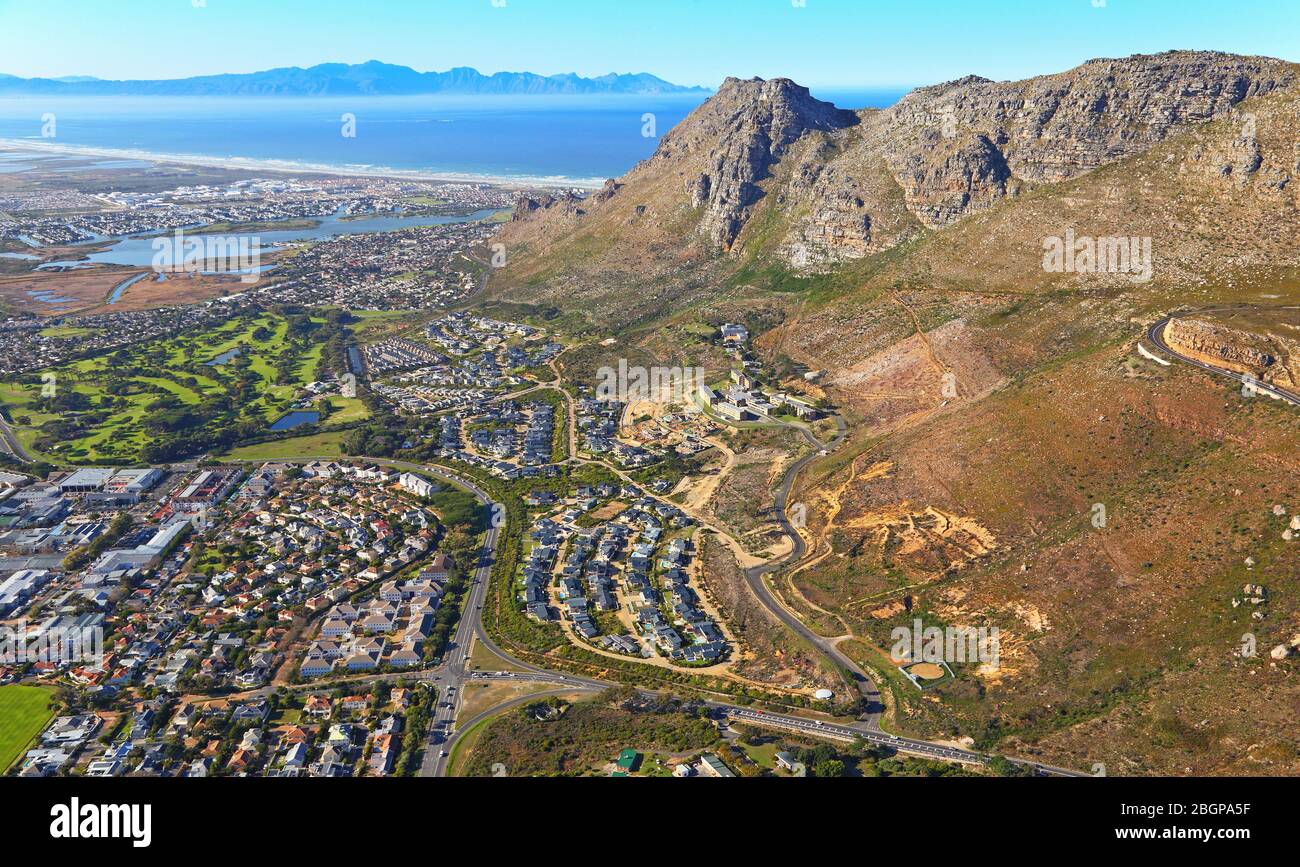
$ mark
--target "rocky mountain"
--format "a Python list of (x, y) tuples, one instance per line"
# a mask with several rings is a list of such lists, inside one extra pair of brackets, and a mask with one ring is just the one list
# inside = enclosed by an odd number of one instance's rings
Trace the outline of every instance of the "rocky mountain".
[[(1249, 631), (1264, 649), (1288, 642), (1300, 626), (1300, 548), (1294, 529), (1300, 432), (1293, 407), (1247, 398), (1229, 381), (1177, 361), (1166, 367), (1138, 351), (1148, 327), (1174, 310), (1190, 311), (1166, 337), (1190, 353), (1282, 383), (1297, 382), (1300, 290), (1300, 80), (1292, 63), (1211, 53), (1175, 53), (1087, 63), (1066, 73), (1006, 84), (971, 78), (913, 92), (891, 109), (845, 115), (789, 82), (731, 81), (667, 136), (654, 156), (595, 194), (531, 200), (503, 232), (510, 260), (490, 284), (498, 297), (593, 332), (595, 346), (726, 371), (707, 326), (745, 321), (767, 374), (784, 388), (828, 401), (849, 427), (845, 443), (802, 469), (790, 499), (806, 508), (809, 557), (782, 577), (783, 599), (821, 634), (846, 636), (837, 647), (887, 682), (890, 630), (913, 622), (997, 626), (1002, 637), (1000, 663), (925, 692), (891, 690), (889, 713), (903, 731), (940, 737), (959, 732), (982, 744), (1084, 770), (1103, 763), (1111, 774), (1300, 774), (1293, 732), (1300, 691), (1292, 659), (1242, 655), (1239, 639)], [(1244, 583), (1269, 582), (1269, 611), (1239, 604)], [(1066, 242), (1090, 255), (1058, 268), (1046, 253)], [(1107, 250), (1127, 250), (1130, 267), (1107, 267)]]
[(526, 72), (502, 72), (486, 75), (466, 66), (442, 72), (418, 72), (408, 67), (371, 61), (361, 64), (322, 64), (306, 68), (286, 67), (252, 73), (212, 75), (170, 80), (136, 80), (114, 81), (75, 76), (53, 79), (28, 79), (0, 74), (0, 95), (104, 96), (376, 96), (442, 94), (649, 94), (704, 92), (705, 88), (677, 86), (650, 74), (609, 74), (588, 79), (571, 73), (547, 76)]
[[(1089, 62), (1067, 72), (1016, 82), (993, 82), (975, 76), (911, 92), (890, 109), (846, 112), (811, 97), (807, 90), (787, 80), (728, 80), (717, 93), (665, 136), (655, 154), (605, 190), (603, 197), (559, 209), (524, 208), (506, 238), (522, 250), (520, 275), (563, 271), (567, 250), (615, 250), (624, 263), (675, 270), (680, 263), (719, 255), (751, 260), (756, 256), (801, 273), (823, 272), (841, 262), (863, 259), (1045, 186), (1069, 181), (1135, 155), (1206, 122), (1234, 117), (1246, 133), (1221, 170), (1241, 176), (1256, 172), (1261, 158), (1249, 140), (1251, 119), (1236, 106), (1294, 85), (1298, 67), (1276, 59), (1185, 51)], [(598, 254), (582, 257), (583, 268), (619, 267)], [(529, 263), (528, 251), (542, 254)]]

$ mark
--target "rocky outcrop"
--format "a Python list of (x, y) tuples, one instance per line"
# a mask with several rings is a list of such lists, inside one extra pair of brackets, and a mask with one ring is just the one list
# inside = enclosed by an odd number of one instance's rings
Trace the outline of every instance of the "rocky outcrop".
[(1214, 120), (1241, 124), (1237, 139), (1217, 137), (1186, 158), (1189, 168), (1226, 187), (1257, 186), (1277, 198), (1291, 181), (1291, 163), (1280, 165), (1254, 130), (1253, 116), (1241, 102), (1296, 85), (1298, 67), (1280, 60), (1206, 52), (1180, 52), (1091, 61), (1066, 72), (1015, 82), (995, 82), (973, 76), (911, 92), (890, 109), (849, 112), (813, 98), (808, 90), (788, 80), (731, 79), (664, 137), (653, 156), (579, 206), (571, 202), (543, 203), (524, 217), (536, 226), (555, 220), (554, 241), (578, 220), (609, 247), (636, 248), (637, 255), (620, 255), (621, 260), (677, 262), (757, 250), (801, 271), (824, 270), (892, 248), (932, 229), (946, 227), (1042, 185), (1072, 180), (1119, 160), (1145, 153), (1172, 136)]
[(1300, 343), (1277, 336), (1266, 336), (1196, 318), (1183, 317), (1171, 320), (1165, 329), (1164, 338), (1171, 348), (1194, 359), (1238, 372), (1249, 374), (1264, 382), (1288, 389), (1296, 387), (1297, 376), (1290, 366), (1292, 359), (1300, 360)]
[(585, 215), (586, 211), (583, 207), (584, 199), (573, 192), (566, 192), (556, 196), (552, 195), (534, 196), (522, 193), (518, 199), (511, 220), (514, 223), (539, 220), (550, 217), (560, 217), (571, 222)]
[(613, 179), (607, 179), (600, 190), (592, 194), (591, 198), (595, 202), (605, 202), (612, 198), (624, 186)]
[(834, 131), (858, 124), (858, 115), (813, 98), (807, 89), (787, 79), (728, 79), (714, 96), (681, 126), (667, 135), (650, 163), (669, 163), (682, 156), (704, 150), (702, 170), (689, 176), (684, 185), (692, 207), (703, 210), (700, 229), (718, 249), (729, 250), (763, 194), (759, 186), (789, 146), (811, 131)]

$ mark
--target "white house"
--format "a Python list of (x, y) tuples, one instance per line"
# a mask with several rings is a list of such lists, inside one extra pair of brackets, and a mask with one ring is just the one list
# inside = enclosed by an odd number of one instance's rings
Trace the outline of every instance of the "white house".
[(401, 475), (399, 483), (403, 489), (422, 498), (430, 498), (437, 491), (437, 486), (421, 476), (409, 472)]

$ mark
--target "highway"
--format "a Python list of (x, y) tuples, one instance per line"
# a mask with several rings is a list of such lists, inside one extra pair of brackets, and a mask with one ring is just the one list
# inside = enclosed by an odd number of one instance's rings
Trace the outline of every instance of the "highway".
[(1152, 325), (1147, 334), (1147, 339), (1154, 347), (1171, 357), (1204, 370), (1227, 378), (1244, 385), (1250, 383), (1254, 391), (1271, 396), (1295, 406), (1300, 406), (1300, 395), (1242, 374), (1190, 358), (1170, 348), (1164, 340), (1163, 334), (1166, 327), (1172, 320), (1196, 313), (1206, 313), (1233, 308), (1216, 308), (1211, 310), (1204, 310), (1170, 315)]
[[(478, 616), (480, 606), (484, 604), (492, 567), (492, 557), (483, 556), (472, 574), (471, 581), (453, 639), (444, 655), (441, 670), (441, 687), (432, 721), (430, 745), (426, 748), (421, 776), (440, 776), (444, 774), (446, 758), (440, 754), (445, 750), (434, 743), (453, 728), (462, 697), (461, 688), (464, 682), (473, 635), (480, 622)], [(499, 527), (491, 526), (485, 536), (483, 552), (495, 552)], [(469, 490), (484, 503), (491, 503), (486, 495), (467, 481), (456, 482)], [(431, 474), (440, 475), (430, 469)]]
[[(724, 707), (725, 711), (730, 719), (753, 725), (798, 731), (812, 736), (850, 741), (860, 738), (869, 743), (887, 746), (900, 752), (935, 759), (983, 765), (988, 762), (989, 757), (983, 754), (941, 744), (886, 734), (866, 727), (862, 724), (844, 725), (744, 708)], [(1008, 761), (1031, 768), (1039, 775), (1052, 776), (1085, 777), (1090, 775), (1080, 772), (1008, 757)]]
[(35, 461), (24, 447), (1, 412), (0, 413), (0, 439), (4, 450), (22, 462), (31, 463)]

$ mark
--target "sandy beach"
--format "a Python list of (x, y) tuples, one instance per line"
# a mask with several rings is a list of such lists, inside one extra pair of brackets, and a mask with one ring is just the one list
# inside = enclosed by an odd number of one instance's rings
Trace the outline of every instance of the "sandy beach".
[(322, 175), (391, 178), (443, 183), (483, 184), (512, 189), (598, 189), (604, 184), (604, 178), (538, 177), (525, 176), (509, 177), (461, 173), (396, 169), (379, 166), (345, 166), (281, 160), (161, 153), (132, 149), (122, 149), (60, 144), (38, 139), (0, 139), (0, 150), (23, 152), (149, 161), (162, 164), (172, 164), (243, 170)]

